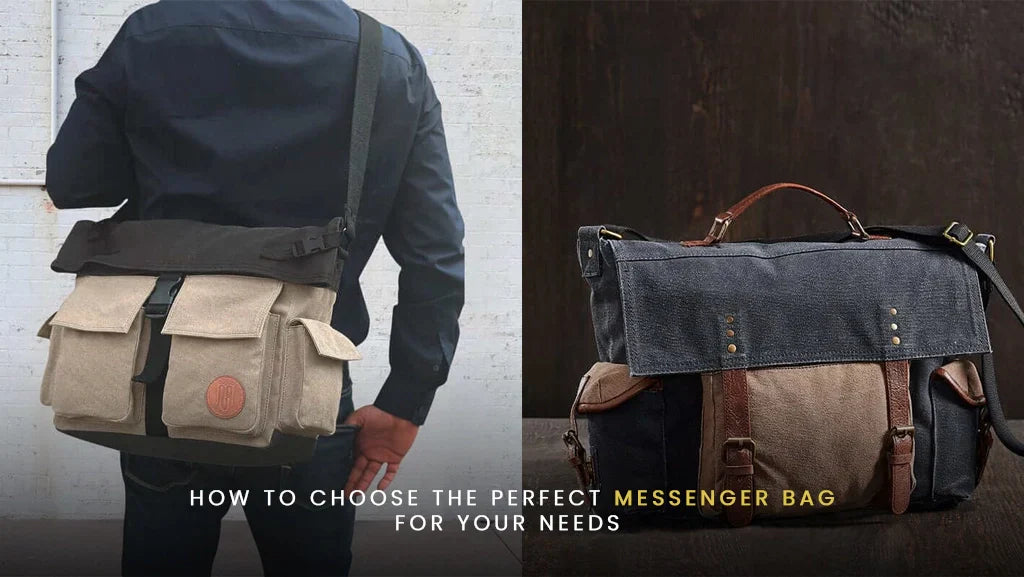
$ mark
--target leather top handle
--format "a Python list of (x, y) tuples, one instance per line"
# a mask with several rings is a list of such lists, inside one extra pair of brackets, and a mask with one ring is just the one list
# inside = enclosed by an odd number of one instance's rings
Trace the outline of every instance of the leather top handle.
[(711, 246), (721, 241), (731, 222), (737, 218), (748, 208), (762, 198), (777, 190), (784, 189), (793, 189), (805, 191), (825, 201), (839, 212), (846, 221), (850, 228), (854, 237), (864, 240), (871, 238), (859, 221), (854, 213), (848, 210), (840, 204), (826, 195), (812, 188), (794, 183), (776, 183), (758, 189), (725, 211), (716, 216), (707, 236), (701, 241), (684, 241), (680, 244), (687, 246)]

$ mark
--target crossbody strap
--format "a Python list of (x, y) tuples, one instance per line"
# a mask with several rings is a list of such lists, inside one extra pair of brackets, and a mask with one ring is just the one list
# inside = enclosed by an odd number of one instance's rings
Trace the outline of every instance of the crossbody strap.
[(371, 129), (379, 83), (382, 63), (382, 26), (374, 19), (361, 11), (356, 11), (360, 24), (360, 33), (351, 128), (349, 160), (347, 180), (347, 195), (344, 218), (344, 230), (350, 241), (355, 235), (355, 228), (362, 194), (370, 140)]
[[(896, 226), (868, 227), (868, 233), (881, 234), (955, 247), (978, 272), (996, 291), (1011, 310), (1019, 322), (1024, 326), (1024, 312), (996, 268), (992, 260), (985, 251), (972, 242), (974, 234), (967, 226), (955, 221), (946, 227)], [(1017, 455), (1024, 456), (1024, 442), (1014, 435), (1005, 417), (998, 394), (993, 357), (991, 353), (982, 355), (982, 384), (987, 401), (989, 416), (993, 428), (1000, 439), (1007, 448)]]

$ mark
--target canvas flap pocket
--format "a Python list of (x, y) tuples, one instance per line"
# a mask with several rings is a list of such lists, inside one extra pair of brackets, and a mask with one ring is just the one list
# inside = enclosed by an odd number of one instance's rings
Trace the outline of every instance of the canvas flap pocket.
[(156, 277), (144, 276), (83, 276), (77, 278), (75, 288), (50, 321), (51, 325), (60, 326), (92, 332), (128, 333), (139, 311), (156, 284)]
[(283, 282), (272, 279), (227, 275), (193, 275), (185, 278), (167, 317), (162, 332), (166, 334), (191, 336), (217, 339), (256, 338), (261, 336), (271, 307), (282, 290)]
[[(715, 500), (701, 503), (701, 512), (711, 516), (730, 508), (721, 491), (755, 490), (748, 497), (752, 513), (758, 517), (785, 517), (846, 510), (889, 503), (893, 494), (904, 510), (912, 488), (913, 433), (909, 394), (909, 369), (905, 360), (892, 363), (851, 363), (778, 367), (703, 374), (703, 424), (699, 480), (701, 492), (714, 491)], [(749, 434), (735, 434), (735, 428), (746, 419), (749, 423)], [(889, 420), (902, 415), (895, 427)], [(890, 478), (906, 482), (890, 482)]]
[(280, 426), (283, 431), (306, 436), (329, 435), (334, 433), (343, 384), (344, 362), (361, 358), (355, 346), (348, 338), (325, 323), (311, 319), (299, 318), (290, 323), (286, 332), (286, 347), (282, 375)]
[(76, 279), (76, 287), (49, 322), (50, 351), (41, 389), (41, 399), (44, 404), (50, 404), (58, 416), (108, 422), (135, 422), (140, 418), (132, 396), (132, 379), (144, 353), (139, 346), (144, 320), (141, 308), (155, 284), (156, 277), (132, 276), (86, 276)]
[(264, 432), (277, 348), (280, 315), (269, 312), (284, 285), (280, 280), (224, 275), (196, 275), (186, 277), (169, 311), (162, 333), (172, 336), (163, 399), (163, 420), (171, 437), (219, 440), (217, 434), (227, 433), (248, 437), (260, 436)]
[(603, 362), (599, 362), (594, 364), (586, 374), (586, 381), (580, 396), (578, 408), (578, 413), (590, 413), (606, 411), (622, 404), (631, 399), (646, 389), (661, 385), (657, 379), (650, 377), (631, 377), (628, 365)]

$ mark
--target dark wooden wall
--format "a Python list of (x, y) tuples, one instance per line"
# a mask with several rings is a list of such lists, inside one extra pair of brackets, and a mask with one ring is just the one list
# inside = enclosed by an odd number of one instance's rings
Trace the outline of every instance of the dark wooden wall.
[[(997, 261), (1012, 288), (1024, 299), (1024, 235), (1021, 226), (1024, 204), (1024, 3), (806, 3), (528, 2), (524, 17), (525, 186), (524, 209), (524, 416), (565, 416), (580, 374), (596, 359), (586, 289), (573, 254), (576, 227), (586, 224), (625, 224), (662, 238), (702, 238), (715, 214), (762, 184), (786, 180), (808, 184), (836, 197), (868, 224), (939, 224), (955, 219), (998, 236)], [(793, 191), (784, 191), (753, 207), (730, 230), (730, 239), (788, 235), (843, 228), (843, 223), (822, 203)], [(1012, 322), (1004, 305), (993, 298), (991, 329), (1006, 407), (1010, 415), (1024, 418), (1024, 330)]]

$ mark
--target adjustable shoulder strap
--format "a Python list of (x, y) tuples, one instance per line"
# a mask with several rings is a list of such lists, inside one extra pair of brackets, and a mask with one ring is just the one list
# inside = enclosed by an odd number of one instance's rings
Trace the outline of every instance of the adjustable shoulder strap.
[(374, 19), (361, 11), (356, 11), (360, 22), (360, 33), (350, 140), (350, 152), (347, 182), (347, 197), (344, 219), (345, 232), (349, 239), (354, 238), (366, 167), (372, 123), (381, 70), (382, 56), (382, 26)]
[[(869, 227), (869, 232), (875, 234), (888, 234), (892, 236), (955, 247), (979, 273), (998, 293), (1014, 314), (1019, 322), (1024, 326), (1024, 312), (987, 254), (972, 241), (974, 234), (967, 226), (956, 222), (945, 227), (900, 226)], [(982, 355), (982, 382), (992, 426), (1005, 446), (1017, 455), (1024, 456), (1024, 443), (1013, 434), (1006, 420), (998, 395), (993, 356), (989, 353)]]

